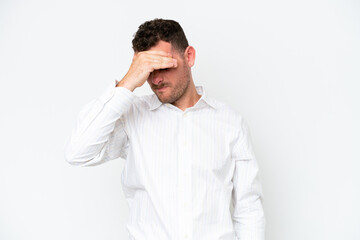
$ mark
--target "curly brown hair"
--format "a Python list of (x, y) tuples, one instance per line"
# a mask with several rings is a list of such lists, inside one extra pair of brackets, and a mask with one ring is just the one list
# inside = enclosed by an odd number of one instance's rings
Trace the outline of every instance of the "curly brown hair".
[(173, 20), (155, 18), (154, 20), (147, 21), (140, 25), (137, 31), (134, 35), (134, 39), (132, 41), (132, 47), (135, 52), (145, 51), (156, 45), (160, 40), (165, 41), (171, 43), (173, 47), (182, 54), (189, 45), (187, 39), (183, 30), (179, 23)]

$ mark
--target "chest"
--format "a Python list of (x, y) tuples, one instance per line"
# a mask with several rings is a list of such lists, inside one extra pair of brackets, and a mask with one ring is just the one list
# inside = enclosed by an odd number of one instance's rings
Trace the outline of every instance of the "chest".
[(134, 119), (130, 127), (130, 144), (139, 164), (145, 166), (149, 169), (159, 165), (171, 170), (183, 165), (196, 169), (207, 171), (224, 171), (231, 165), (231, 144), (236, 136), (236, 129), (224, 117), (220, 116), (213, 112), (204, 112), (200, 111), (175, 113), (158, 111), (160, 112), (151, 112), (144, 116), (140, 116)]

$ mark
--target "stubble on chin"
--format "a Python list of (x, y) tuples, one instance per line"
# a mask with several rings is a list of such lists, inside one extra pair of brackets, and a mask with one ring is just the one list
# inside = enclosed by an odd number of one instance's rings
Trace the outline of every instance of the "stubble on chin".
[(165, 103), (171, 103), (173, 102), (172, 100), (172, 96), (173, 96), (171, 93), (169, 97), (166, 97), (163, 95), (156, 93), (157, 96), (160, 102)]

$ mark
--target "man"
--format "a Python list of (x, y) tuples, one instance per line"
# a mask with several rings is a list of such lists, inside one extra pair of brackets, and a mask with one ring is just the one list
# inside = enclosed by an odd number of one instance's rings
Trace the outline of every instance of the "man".
[[(121, 80), (111, 84), (106, 92), (85, 106), (79, 114), (77, 123), (66, 144), (65, 155), (67, 161), (73, 165), (82, 166), (94, 166), (120, 157), (127, 159), (121, 177), (124, 194), (129, 205), (129, 216), (127, 226), (129, 239), (144, 240), (150, 239), (163, 240), (181, 239), (206, 240), (260, 240), (264, 239), (265, 221), (262, 203), (262, 190), (260, 182), (258, 165), (252, 149), (248, 127), (243, 118), (228, 105), (212, 98), (206, 94), (204, 87), (194, 85), (191, 72), (195, 59), (195, 49), (189, 45), (181, 26), (174, 20), (155, 19), (141, 24), (133, 39), (134, 56), (129, 70)], [(146, 80), (155, 94), (138, 97), (133, 93), (134, 89), (143, 85)], [(233, 212), (229, 209), (232, 203)]]

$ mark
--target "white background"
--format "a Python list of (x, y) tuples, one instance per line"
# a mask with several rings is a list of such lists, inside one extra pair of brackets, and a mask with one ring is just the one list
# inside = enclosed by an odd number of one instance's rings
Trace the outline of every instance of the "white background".
[[(156, 17), (175, 19), (181, 24), (191, 45), (195, 47), (197, 54), (193, 74), (195, 84), (204, 86), (208, 94), (231, 105), (242, 114), (249, 124), (255, 151), (260, 167), (265, 199), (264, 204), (267, 223), (266, 240), (360, 240), (360, 152), (360, 110), (359, 106), (360, 74), (360, 1), (326, 1), (316, 0), (294, 1), (221, 1), (212, 2), (162, 1), (82, 1), (78, 0), (52, 1), (39, 0), (27, 1), (10, 1), (0, 0), (0, 105), (2, 114), (0, 120), (1, 140), (0, 181), (0, 240), (7, 240), (74, 240), (78, 239), (97, 240), (113, 240), (126, 239), (126, 222), (128, 208), (121, 189), (120, 178), (124, 160), (120, 159), (92, 168), (77, 168), (66, 163), (63, 156), (63, 144), (75, 123), (76, 117), (82, 106), (100, 94), (110, 82), (126, 73), (132, 58), (131, 40), (139, 25)], [(134, 91), (139, 95), (152, 93), (146, 82), (143, 87)]]

